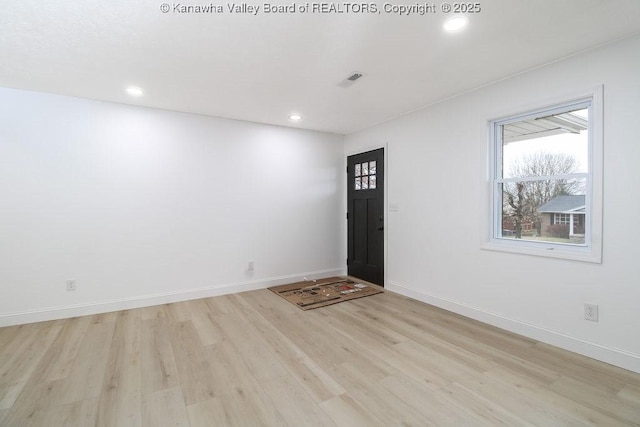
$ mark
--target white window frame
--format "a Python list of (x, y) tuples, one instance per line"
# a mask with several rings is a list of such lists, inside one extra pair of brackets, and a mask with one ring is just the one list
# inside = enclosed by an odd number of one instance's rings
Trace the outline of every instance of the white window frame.
[[(507, 115), (489, 121), (489, 204), (490, 208), (489, 216), (490, 222), (486, 239), (482, 246), (483, 249), (539, 256), (597, 263), (602, 262), (603, 147), (603, 87), (599, 86), (590, 91), (567, 97), (541, 107), (531, 108), (519, 113)], [(585, 103), (589, 103), (589, 128), (588, 139), (589, 161), (587, 174), (575, 174), (586, 178), (586, 199), (585, 244), (581, 245), (511, 239), (502, 238), (502, 196), (499, 183), (505, 182), (499, 172), (502, 165), (502, 142), (501, 135), (498, 131), (501, 125), (541, 116), (553, 114), (579, 107)]]

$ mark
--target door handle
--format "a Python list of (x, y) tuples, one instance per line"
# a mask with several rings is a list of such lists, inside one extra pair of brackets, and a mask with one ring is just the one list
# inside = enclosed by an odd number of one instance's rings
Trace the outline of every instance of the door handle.
[(382, 231), (384, 228), (383, 221), (383, 217), (380, 217), (379, 222), (380, 220), (381, 224), (377, 229), (378, 231)]

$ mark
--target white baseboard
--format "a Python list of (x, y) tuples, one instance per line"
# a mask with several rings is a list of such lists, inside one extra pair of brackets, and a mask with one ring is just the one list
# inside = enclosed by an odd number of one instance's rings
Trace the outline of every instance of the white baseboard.
[(53, 320), (124, 310), (217, 296), (266, 288), (283, 284), (304, 280), (304, 278), (313, 279), (330, 276), (339, 276), (344, 275), (344, 269), (339, 268), (315, 271), (227, 284), (223, 284), (181, 291), (139, 296), (113, 300), (58, 307), (53, 307), (12, 313), (0, 314), (0, 327)]
[(391, 282), (386, 282), (385, 289), (444, 309), (500, 328), (518, 334), (549, 344), (583, 355), (635, 372), (640, 374), (640, 355), (620, 349), (586, 341), (551, 330), (493, 313), (455, 301), (445, 299), (426, 293), (414, 290), (402, 285)]

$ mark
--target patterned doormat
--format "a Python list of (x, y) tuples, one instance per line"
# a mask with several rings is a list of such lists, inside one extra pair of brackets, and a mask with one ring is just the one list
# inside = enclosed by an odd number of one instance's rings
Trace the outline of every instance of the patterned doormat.
[(308, 310), (326, 306), (354, 299), (370, 296), (385, 292), (377, 287), (347, 279), (338, 277), (332, 277), (311, 281), (304, 281), (267, 288), (303, 310)]

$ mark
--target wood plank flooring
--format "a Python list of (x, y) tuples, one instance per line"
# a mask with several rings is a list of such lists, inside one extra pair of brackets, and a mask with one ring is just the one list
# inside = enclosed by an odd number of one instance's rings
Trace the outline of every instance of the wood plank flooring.
[(640, 425), (640, 375), (494, 328), (390, 292), (310, 311), (303, 312), (266, 289), (238, 294), (77, 318), (0, 328), (0, 426), (41, 426), (354, 426), (501, 425), (520, 426)]

